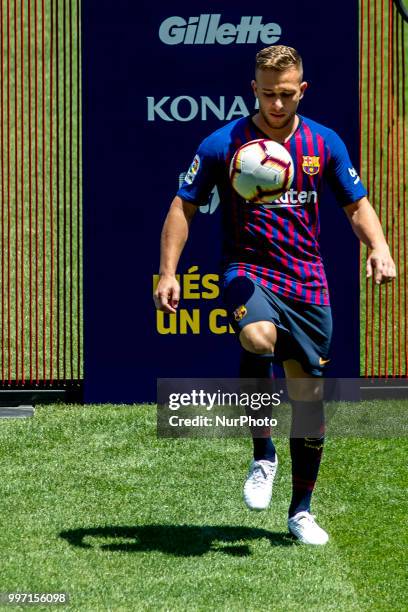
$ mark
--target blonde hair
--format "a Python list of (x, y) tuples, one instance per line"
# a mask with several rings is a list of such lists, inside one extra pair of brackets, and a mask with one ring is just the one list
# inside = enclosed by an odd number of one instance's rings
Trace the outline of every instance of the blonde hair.
[(298, 52), (294, 48), (282, 45), (274, 45), (263, 49), (256, 54), (256, 70), (270, 70), (283, 71), (293, 67), (296, 67), (300, 72), (300, 81), (303, 77), (303, 66), (302, 59)]

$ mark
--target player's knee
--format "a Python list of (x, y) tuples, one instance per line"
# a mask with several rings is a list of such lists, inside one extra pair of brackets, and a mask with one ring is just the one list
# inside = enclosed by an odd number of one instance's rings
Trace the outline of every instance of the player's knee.
[(289, 360), (284, 362), (284, 366), (287, 383), (288, 394), (291, 400), (312, 402), (320, 400), (323, 398), (323, 380), (319, 377), (313, 376), (305, 372), (301, 364), (295, 360)]
[(272, 323), (265, 321), (259, 321), (261, 322), (252, 323), (244, 327), (240, 334), (239, 339), (242, 347), (249, 352), (259, 354), (269, 354), (274, 353), (277, 333), (276, 328)]
[(308, 380), (296, 381), (300, 384), (297, 385), (296, 390), (292, 395), (295, 395), (295, 399), (301, 400), (309, 402), (313, 402), (321, 400), (323, 395), (322, 392), (322, 380), (315, 381), (312, 379), (306, 379)]
[(300, 401), (313, 402), (321, 400), (323, 397), (323, 381), (319, 378), (304, 378), (300, 379), (287, 379), (287, 383), (288, 393), (291, 400), (296, 400)]

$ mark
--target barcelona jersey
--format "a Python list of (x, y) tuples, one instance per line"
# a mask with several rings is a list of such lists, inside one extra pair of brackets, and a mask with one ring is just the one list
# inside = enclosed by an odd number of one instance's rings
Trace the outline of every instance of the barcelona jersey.
[(206, 138), (200, 146), (177, 194), (183, 199), (197, 205), (205, 205), (214, 186), (218, 187), (223, 223), (223, 249), (224, 277), (226, 284), (238, 276), (245, 276), (281, 295), (303, 302), (329, 306), (329, 296), (326, 277), (319, 246), (319, 202), (324, 181), (330, 185), (340, 206), (354, 202), (368, 194), (352, 164), (344, 143), (334, 131), (298, 114), (299, 122), (297, 130), (283, 146), (289, 151), (294, 162), (294, 176), (291, 188), (278, 199), (270, 204), (251, 203), (239, 196), (232, 187), (229, 177), (230, 162), (237, 149), (247, 141), (269, 137), (257, 128), (251, 117), (245, 117), (229, 123)]

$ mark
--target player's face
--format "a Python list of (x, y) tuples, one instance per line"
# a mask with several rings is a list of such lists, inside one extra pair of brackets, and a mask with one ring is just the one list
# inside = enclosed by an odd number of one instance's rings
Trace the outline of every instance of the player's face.
[(289, 126), (294, 119), (299, 103), (303, 96), (304, 92), (307, 87), (307, 83), (301, 80), (301, 73), (295, 66), (284, 71), (268, 70), (258, 70), (256, 74), (256, 80), (252, 81), (252, 86), (255, 94), (259, 102), (259, 113), (262, 119), (269, 128), (279, 130)]

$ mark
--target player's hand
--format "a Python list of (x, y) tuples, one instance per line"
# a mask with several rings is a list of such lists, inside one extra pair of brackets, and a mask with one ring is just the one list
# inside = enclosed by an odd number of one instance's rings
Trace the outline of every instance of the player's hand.
[(395, 264), (392, 258), (387, 245), (383, 247), (374, 248), (369, 254), (366, 267), (367, 273), (367, 278), (373, 277), (375, 284), (381, 284), (390, 282), (396, 278), (396, 269)]
[(154, 293), (154, 301), (157, 309), (169, 313), (175, 313), (179, 303), (180, 295), (180, 286), (175, 276), (161, 276), (155, 292)]

